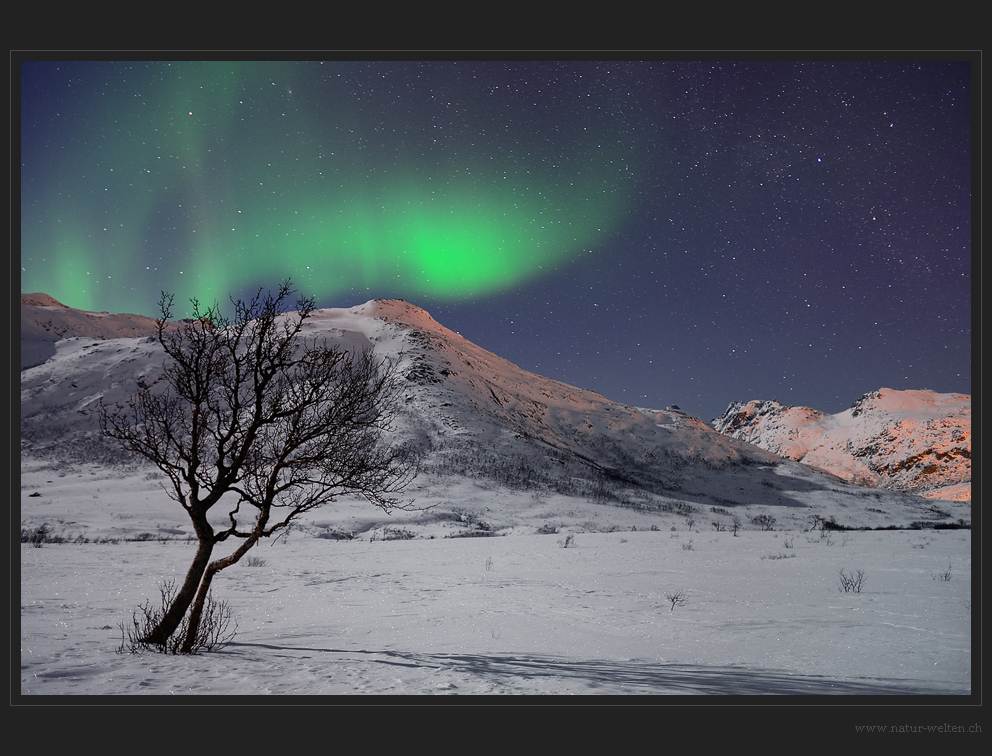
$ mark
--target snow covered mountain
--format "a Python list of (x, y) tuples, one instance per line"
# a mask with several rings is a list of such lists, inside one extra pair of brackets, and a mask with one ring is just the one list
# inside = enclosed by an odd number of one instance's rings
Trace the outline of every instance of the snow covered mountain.
[(863, 395), (846, 411), (831, 415), (806, 407), (784, 406), (775, 401), (734, 402), (713, 425), (719, 432), (865, 486), (913, 492), (934, 499), (971, 501), (971, 396), (954, 393), (942, 394), (927, 390), (896, 390), (884, 388)]
[(21, 294), (21, 370), (39, 365), (56, 354), (55, 343), (65, 337), (90, 337), (94, 339), (107, 339), (146, 336), (154, 334), (156, 330), (156, 320), (142, 316), (87, 312), (68, 307), (45, 293)]
[[(772, 511), (782, 524), (787, 517), (801, 524), (813, 514), (848, 524), (871, 526), (960, 519), (962, 513), (901, 492), (869, 492), (717, 431), (674, 407), (661, 410), (637, 408), (528, 372), (483, 349), (436, 322), (426, 311), (400, 300), (373, 300), (354, 308), (317, 310), (307, 322), (305, 334), (323, 336), (348, 348), (369, 348), (399, 363), (405, 382), (398, 440), (420, 449), (424, 462), (418, 490), (455, 508), (468, 480), (489, 492), (512, 491), (518, 502), (557, 497), (610, 510), (682, 518), (704, 516), (716, 526), (739, 516), (746, 523)], [(21, 372), (21, 449), (23, 458), (55, 460), (65, 464), (120, 465), (122, 452), (114, 442), (100, 437), (94, 416), (79, 412), (94, 407), (100, 398), (109, 403), (125, 401), (140, 381), (154, 382), (161, 370), (165, 354), (152, 336), (154, 321), (144, 317), (81, 313), (42, 295), (22, 295), (22, 351), (32, 355)], [(486, 506), (491, 509), (500, 497), (487, 493)], [(52, 356), (36, 364), (48, 350)]]

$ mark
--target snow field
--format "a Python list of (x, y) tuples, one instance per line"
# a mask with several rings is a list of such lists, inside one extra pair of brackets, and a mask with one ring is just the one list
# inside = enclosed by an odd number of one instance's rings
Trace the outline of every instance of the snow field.
[[(678, 531), (577, 533), (567, 549), (560, 534), (388, 541), (334, 541), (295, 533), (251, 552), (265, 564), (233, 567), (215, 578), (214, 597), (229, 603), (239, 626), (233, 643), (220, 651), (193, 657), (117, 654), (121, 621), (147, 599), (157, 601), (160, 581), (183, 576), (194, 547), (184, 541), (21, 545), (21, 695), (75, 695), (630, 694), (969, 694), (971, 660), (970, 531), (839, 532), (826, 539), (804, 532), (692, 532)], [(839, 569), (863, 569), (868, 577), (862, 594), (840, 592)], [(686, 589), (689, 601), (672, 609), (665, 592)], [(951, 566), (951, 580), (938, 579)]]

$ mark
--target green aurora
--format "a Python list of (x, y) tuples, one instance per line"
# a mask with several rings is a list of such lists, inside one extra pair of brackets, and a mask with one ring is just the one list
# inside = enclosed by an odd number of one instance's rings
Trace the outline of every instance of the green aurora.
[(359, 63), (135, 63), (124, 76), (125, 64), (79, 63), (79, 93), (70, 106), (49, 104), (40, 88), (47, 64), (23, 64), (22, 130), (43, 148), (22, 149), (22, 291), (44, 291), (73, 308), (150, 313), (161, 289), (175, 293), (177, 303), (193, 298), (219, 301), (288, 278), (321, 303), (354, 292), (418, 299), (462, 300), (496, 294), (556, 270), (591, 252), (623, 217), (633, 196), (635, 153), (604, 117), (562, 123), (547, 116), (519, 117), (517, 103), (500, 99), (495, 84), (448, 82), (443, 104), (433, 88), (391, 87), (359, 97), (348, 76)]

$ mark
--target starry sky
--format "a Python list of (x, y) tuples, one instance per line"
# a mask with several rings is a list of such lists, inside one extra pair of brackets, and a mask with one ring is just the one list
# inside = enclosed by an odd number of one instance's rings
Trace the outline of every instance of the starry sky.
[(20, 60), (20, 291), (44, 292), (77, 309), (155, 315), (159, 291), (223, 303), (289, 278), (321, 307), (350, 307), (375, 298), (401, 298), (425, 308), (441, 323), (523, 368), (639, 407), (675, 405), (709, 422), (735, 400), (767, 399), (839, 413), (863, 393), (883, 387), (971, 393), (972, 243), (972, 59), (931, 55), (894, 59), (616, 59), (548, 59), (326, 60)]

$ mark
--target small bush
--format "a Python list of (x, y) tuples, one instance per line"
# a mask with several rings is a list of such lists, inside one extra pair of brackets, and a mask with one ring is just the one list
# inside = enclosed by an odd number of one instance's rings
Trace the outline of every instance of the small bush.
[(406, 540), (411, 540), (417, 537), (415, 533), (406, 529), (390, 527), (385, 527), (380, 530), (373, 530), (370, 537), (370, 541), (374, 541), (379, 540), (383, 541)]
[[(135, 654), (148, 650), (164, 653), (179, 654), (189, 631), (187, 615), (173, 635), (162, 645), (148, 643), (145, 639), (153, 628), (157, 627), (176, 597), (175, 581), (168, 581), (160, 587), (160, 606), (156, 607), (148, 600), (133, 613), (131, 627), (126, 627), (124, 622), (118, 623), (123, 639), (117, 650), (117, 654), (130, 653)], [(190, 653), (194, 654), (204, 651), (214, 651), (226, 646), (235, 637), (237, 625), (232, 628), (233, 616), (230, 608), (226, 602), (213, 601), (212, 593), (208, 593), (204, 604), (202, 617)]]
[(34, 529), (30, 529), (22, 527), (20, 541), (22, 543), (30, 543), (36, 548), (41, 548), (43, 544), (50, 542), (52, 535), (51, 526), (47, 523), (43, 523)]
[(454, 509), (451, 513), (457, 521), (462, 523), (469, 527), (484, 531), (491, 531), (494, 529), (492, 525), (484, 521), (475, 513), (460, 509)]
[(831, 529), (822, 527), (818, 529), (812, 528), (806, 532), (809, 534), (805, 536), (807, 543), (821, 543), (829, 546), (833, 544), (833, 534)]
[(763, 514), (759, 515), (753, 516), (750, 519), (751, 523), (761, 528), (761, 530), (768, 531), (772, 530), (773, 526), (776, 521), (776, 518), (767, 514)]
[(335, 540), (352, 540), (356, 538), (356, 533), (352, 531), (346, 531), (331, 527), (324, 527), (316, 533), (316, 537), (320, 539)]
[(666, 599), (670, 602), (670, 611), (674, 610), (675, 606), (684, 606), (688, 599), (688, 593), (684, 590), (681, 589), (676, 591), (667, 592), (664, 594)]
[(938, 573), (932, 573), (932, 579), (936, 581), (946, 582), (951, 580), (951, 564), (945, 571)]
[(20, 543), (30, 543), (36, 548), (40, 548), (46, 544), (63, 544), (72, 543), (79, 544), (91, 542), (81, 534), (74, 536), (67, 536), (62, 532), (56, 533), (53, 527), (48, 523), (44, 523), (32, 529), (21, 527)]
[(840, 582), (839, 589), (843, 592), (861, 593), (866, 582), (866, 576), (864, 570), (858, 570), (851, 574), (846, 574), (843, 568), (839, 572)]
[(447, 536), (447, 538), (455, 539), (462, 538), (497, 537), (500, 537), (506, 534), (490, 530), (466, 530), (452, 533)]

